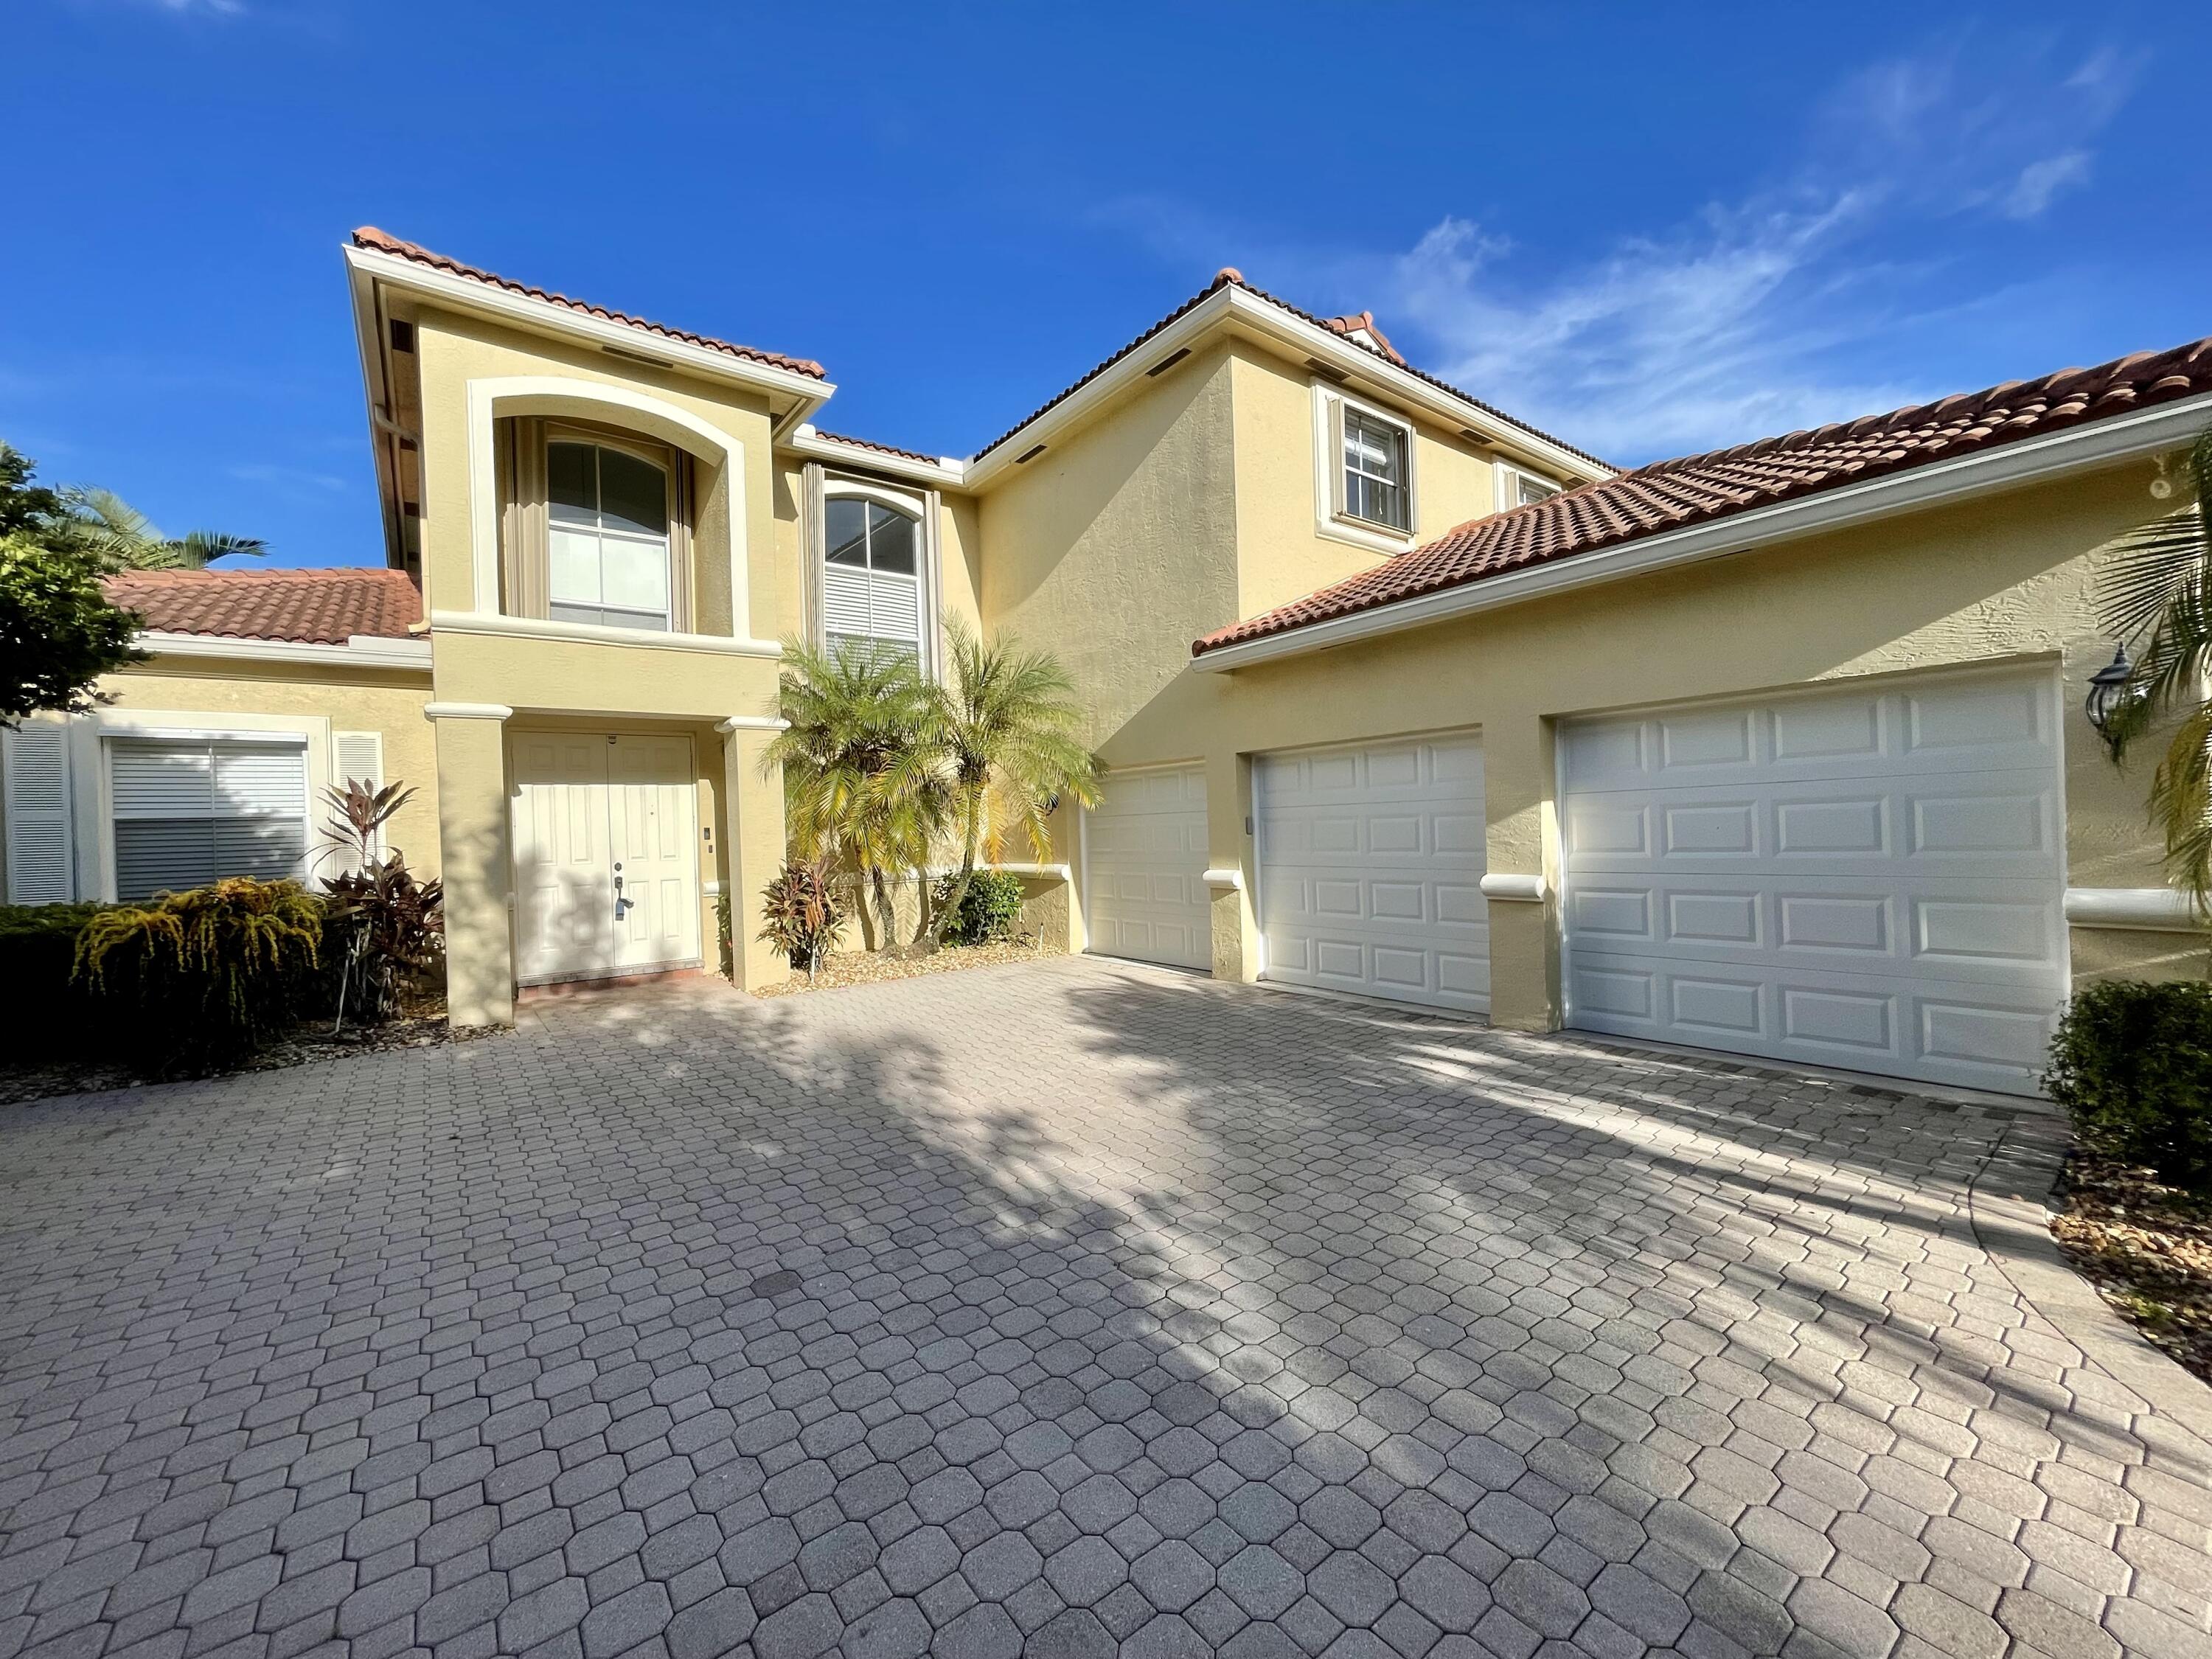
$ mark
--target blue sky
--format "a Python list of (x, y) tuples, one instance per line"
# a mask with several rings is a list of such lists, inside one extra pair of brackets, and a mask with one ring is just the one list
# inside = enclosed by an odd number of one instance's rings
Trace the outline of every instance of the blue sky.
[(310, 0), (11, 0), (1, 127), (15, 196), (0, 264), (0, 434), (38, 459), (48, 480), (112, 486), (173, 533), (200, 526), (266, 537), (284, 564), (373, 563), (380, 544), (359, 379), (337, 247), (363, 222), (507, 274), (678, 325), (824, 361), (841, 387), (823, 425), (931, 453), (967, 453), (1234, 263), (1258, 284), (1319, 311), (1372, 309), (1401, 350), (1468, 391), (1618, 462), (1652, 459), (2212, 334), (2212, 231), (2198, 131), (2212, 9), (2135, 6), (1417, 5), (782, 6)]

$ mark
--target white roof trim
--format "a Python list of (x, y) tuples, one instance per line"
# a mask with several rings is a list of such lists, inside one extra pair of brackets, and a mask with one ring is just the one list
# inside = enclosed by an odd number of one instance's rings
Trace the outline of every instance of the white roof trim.
[(801, 422), (788, 436), (779, 441), (779, 448), (827, 463), (876, 471), (917, 482), (957, 488), (964, 483), (968, 463), (956, 458), (944, 457), (933, 463), (884, 453), (860, 443), (848, 442), (821, 434), (809, 422)]
[(255, 639), (161, 630), (145, 630), (136, 635), (136, 644), (157, 656), (394, 669), (428, 672), (432, 664), (432, 647), (428, 638), (352, 635), (345, 644)]
[(2212, 392), (2130, 414), (2094, 420), (2050, 434), (1981, 451), (1678, 530), (1552, 562), (1217, 648), (1193, 659), (1196, 670), (1218, 672), (1499, 608), (1535, 598), (1781, 543), (2103, 465), (2153, 455), (2191, 441), (2212, 414)]
[(459, 309), (489, 314), (538, 331), (580, 338), (636, 356), (662, 358), (690, 372), (757, 388), (780, 392), (817, 407), (836, 390), (830, 381), (694, 344), (634, 325), (617, 323), (476, 280), (428, 268), (400, 256), (349, 245), (343, 250), (349, 268), (380, 282)]
[(977, 489), (1015, 464), (1015, 457), (1080, 423), (1176, 350), (1189, 349), (1218, 323), (1233, 317), (1302, 357), (1315, 357), (1388, 392), (1400, 402), (1443, 425), (1474, 431), (1487, 443), (1525, 458), (1533, 465), (1576, 481), (1590, 481), (1614, 476), (1612, 471), (1394, 364), (1376, 353), (1235, 284), (1224, 284), (1162, 331), (965, 464), (965, 486)]

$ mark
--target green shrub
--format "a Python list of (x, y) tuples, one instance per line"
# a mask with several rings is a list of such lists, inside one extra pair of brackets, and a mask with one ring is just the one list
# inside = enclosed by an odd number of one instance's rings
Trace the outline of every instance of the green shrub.
[(91, 999), (71, 977), (76, 939), (86, 923), (106, 907), (94, 902), (34, 906), (0, 906), (0, 988), (4, 988), (12, 1050), (18, 1058), (41, 1060), (87, 1052), (99, 1047)]
[(757, 938), (773, 945), (786, 957), (793, 969), (811, 975), (828, 954), (844, 917), (837, 904), (831, 878), (823, 865), (790, 861), (763, 891), (764, 925)]
[(2203, 982), (2116, 981), (2092, 985), (2074, 997), (2054, 1037), (2045, 1083), (2053, 1099), (2067, 1109), (2086, 1145), (2133, 1164), (2148, 1165), (2171, 1183), (2200, 1188), (2212, 1182), (2212, 987)]
[(235, 1064), (286, 1031), (324, 990), (326, 981), (319, 960), (325, 906), (295, 881), (261, 882), (239, 877), (180, 893), (162, 893), (143, 904), (103, 908), (87, 922), (76, 941), (72, 975), (91, 996), (102, 1038), (144, 1069), (158, 1074), (199, 1073)]
[[(1018, 927), (1024, 896), (1024, 884), (1019, 877), (1007, 872), (979, 869), (974, 872), (961, 907), (942, 936), (947, 943), (974, 945), (1011, 939)], [(933, 907), (941, 907), (950, 903), (958, 879), (957, 874), (939, 878), (932, 894)]]

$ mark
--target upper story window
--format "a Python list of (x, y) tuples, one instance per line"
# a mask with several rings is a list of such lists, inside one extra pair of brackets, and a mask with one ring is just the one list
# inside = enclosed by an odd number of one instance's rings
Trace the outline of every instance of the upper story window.
[(1401, 532), (1411, 529), (1410, 432), (1405, 426), (1340, 402), (1342, 441), (1341, 510), (1346, 516)]
[(1498, 494), (1497, 510), (1501, 511), (1533, 504), (1560, 493), (1562, 486), (1547, 478), (1501, 463), (1498, 469), (1499, 486)]
[(550, 619), (666, 632), (671, 625), (669, 470), (625, 449), (584, 441), (554, 440), (547, 444), (547, 477), (549, 571), (548, 613)]
[(693, 623), (690, 470), (684, 453), (661, 444), (599, 429), (520, 417), (498, 423), (502, 486), (501, 556), (502, 607), (506, 614), (574, 624), (655, 632), (690, 632)]
[(821, 611), (825, 642), (833, 647), (848, 642), (882, 644), (920, 657), (923, 643), (922, 527), (919, 514), (865, 495), (828, 493), (823, 501), (824, 542)]

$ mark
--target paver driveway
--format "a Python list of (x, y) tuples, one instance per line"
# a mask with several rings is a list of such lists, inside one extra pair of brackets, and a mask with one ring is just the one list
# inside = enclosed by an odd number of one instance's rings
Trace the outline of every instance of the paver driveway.
[(351, 1654), (919, 1653), (1535, 1654), (1540, 1650), (2081, 1656), (2206, 1653), (2206, 1450), (2083, 1362), (1976, 1245), (1961, 1194), (2013, 1117), (1388, 1016), (1096, 962), (1068, 960), (763, 1004), (690, 993), (556, 1011), (512, 1037), (243, 1079), (0, 1112), (0, 1654)]

